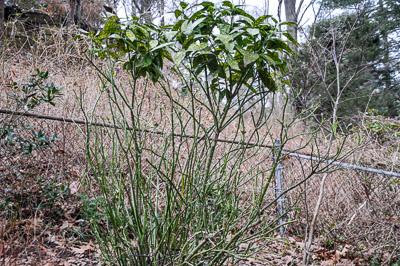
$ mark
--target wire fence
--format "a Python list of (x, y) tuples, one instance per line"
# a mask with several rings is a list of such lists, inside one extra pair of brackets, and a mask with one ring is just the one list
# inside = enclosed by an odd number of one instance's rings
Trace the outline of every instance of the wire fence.
[[(282, 149), (282, 154), (291, 157), (307, 160), (320, 162), (336, 166), (343, 169), (350, 169), (355, 170), (387, 176), (396, 178), (400, 178), (400, 173), (388, 170), (353, 164), (328, 158), (323, 158), (318, 155), (312, 154), (301, 153), (291, 150), (286, 149)], [(14, 111), (10, 110), (0, 109), (0, 114), (10, 115), (21, 116), (44, 120), (64, 122), (65, 123), (71, 123), (79, 125), (87, 125), (91, 126), (108, 128), (132, 130), (132, 128), (126, 127), (128, 128), (118, 127), (111, 124), (94, 122), (90, 122), (82, 120), (76, 119), (59, 117), (23, 112)], [(245, 144), (251, 146), (255, 146), (264, 148), (273, 149), (275, 145), (270, 145), (248, 142), (245, 143), (238, 141), (223, 139), (216, 140), (221, 143), (238, 144)], [(188, 138), (194, 139), (196, 137), (192, 135), (177, 134), (173, 133), (172, 134), (168, 134), (162, 131), (151, 130), (145, 129), (139, 129), (144, 133), (146, 133), (163, 136), (164, 135), (171, 135), (175, 137)], [(205, 138), (204, 137), (199, 139), (201, 140)]]

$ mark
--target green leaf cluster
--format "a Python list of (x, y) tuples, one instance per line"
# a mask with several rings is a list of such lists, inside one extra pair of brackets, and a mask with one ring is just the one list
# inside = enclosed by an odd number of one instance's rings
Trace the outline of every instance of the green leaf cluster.
[(32, 77), (28, 83), (20, 85), (14, 82), (12, 85), (16, 100), (20, 106), (24, 107), (25, 110), (31, 110), (40, 105), (45, 103), (54, 106), (55, 104), (55, 99), (61, 95), (61, 88), (57, 87), (52, 83), (45, 81), (48, 79), (49, 75), (47, 71), (36, 70), (36, 73)]
[[(286, 62), (283, 56), (292, 52), (288, 44), (279, 37), (277, 21), (270, 16), (263, 16), (256, 18), (237, 6), (228, 1), (224, 1), (220, 7), (210, 2), (204, 2), (189, 8), (185, 5), (175, 13), (177, 21), (171, 28), (175, 35), (178, 48), (174, 57), (176, 65), (185, 64), (198, 74), (205, 73), (212, 79), (209, 86), (213, 91), (218, 91), (226, 96), (235, 97), (238, 91), (234, 89), (244, 85), (255, 92), (263, 88), (255, 88), (253, 78), (259, 79), (262, 86), (270, 91), (276, 91), (278, 87), (275, 78), (277, 74), (285, 71)], [(192, 12), (193, 8), (197, 10)]]
[(3, 140), (5, 145), (10, 146), (8, 147), (13, 147), (24, 154), (31, 154), (35, 150), (48, 147), (52, 144), (58, 139), (56, 134), (48, 134), (42, 130), (35, 130), (28, 127), (22, 129), (11, 126), (7, 127), (0, 127), (0, 140)]
[(168, 45), (162, 37), (160, 28), (150, 24), (144, 24), (140, 23), (138, 18), (134, 17), (127, 25), (124, 25), (117, 16), (111, 16), (105, 24), (102, 30), (92, 37), (94, 45), (93, 52), (101, 58), (111, 58), (118, 61), (122, 61), (124, 69), (131, 71), (137, 78), (142, 77), (149, 76), (152, 81), (157, 81), (162, 75), (161, 71), (163, 67), (164, 58), (169, 57), (164, 48)]
[(175, 12), (176, 19), (173, 24), (161, 27), (153, 24), (142, 24), (137, 18), (133, 18), (129, 23), (123, 24), (116, 16), (109, 18), (102, 30), (93, 36), (94, 52), (102, 58), (109, 58), (122, 62), (125, 69), (132, 72), (136, 78), (148, 76), (152, 81), (156, 82), (163, 77), (163, 65), (166, 60), (173, 62), (175, 72), (181, 69), (188, 69), (197, 76), (206, 76), (203, 82), (213, 93), (233, 98), (239, 93), (239, 88), (246, 87), (253, 92), (266, 91), (277, 91), (284, 72), (286, 68), (285, 56), (292, 54), (288, 43), (281, 38), (278, 22), (271, 16), (254, 17), (239, 7), (234, 5), (228, 0), (219, 5), (207, 1), (191, 6), (183, 2)]
[[(37, 149), (48, 147), (57, 140), (57, 136), (54, 134), (47, 134), (43, 129), (36, 129), (29, 123), (20, 122), (21, 118), (22, 117), (16, 116), (9, 120), (5, 120), (5, 124), (0, 124), (0, 142), (4, 143), (8, 148), (0, 151), (0, 156), (2, 156), (3, 152), (9, 156), (21, 152), (25, 154), (30, 154)], [(35, 73), (30, 78), (28, 82), (21, 84), (14, 82), (11, 84), (12, 90), (11, 98), (16, 102), (14, 109), (18, 110), (22, 109), (26, 111), (31, 111), (36, 108), (45, 104), (49, 104), (55, 107), (56, 100), (61, 94), (61, 88), (52, 83), (47, 81), (49, 77), (48, 71), (44, 71), (37, 69)]]

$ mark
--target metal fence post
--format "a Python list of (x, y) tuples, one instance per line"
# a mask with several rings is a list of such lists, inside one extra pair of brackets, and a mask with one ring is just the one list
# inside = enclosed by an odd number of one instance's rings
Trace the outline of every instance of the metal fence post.
[(279, 157), (279, 155), (281, 151), (281, 143), (279, 139), (276, 139), (274, 143), (274, 149), (273, 158), (275, 165), (276, 163), (275, 174), (275, 189), (276, 207), (278, 222), (279, 229), (279, 233), (282, 237), (285, 233), (285, 229), (286, 230), (284, 226), (285, 220), (284, 216), (285, 214), (285, 210), (284, 205), (285, 199), (283, 194), (282, 196), (283, 188), (283, 166)]

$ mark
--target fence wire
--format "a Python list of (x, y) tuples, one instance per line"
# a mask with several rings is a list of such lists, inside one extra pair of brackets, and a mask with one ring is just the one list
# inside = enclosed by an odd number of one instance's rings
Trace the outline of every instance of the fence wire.
[[(382, 175), (398, 178), (400, 178), (400, 173), (383, 169), (373, 168), (373, 167), (357, 165), (333, 159), (327, 158), (321, 158), (320, 156), (312, 154), (301, 153), (286, 149), (282, 149), (282, 153), (287, 156), (305, 160), (316, 161), (320, 163), (326, 163), (324, 164), (334, 165), (340, 168), (347, 169), (351, 169), (366, 172)], [(89, 122), (77, 119), (66, 118), (44, 115), (0, 109), (0, 114), (10, 115), (21, 116), (44, 120), (65, 122), (66, 123), (71, 123), (79, 125), (88, 125), (98, 127), (121, 129), (125, 129), (111, 124), (94, 122)], [(245, 143), (238, 141), (223, 139), (218, 139), (218, 142), (222, 143), (235, 144), (246, 144), (249, 146), (255, 146), (264, 148), (273, 149), (273, 145), (270, 145), (248, 142)], [(166, 133), (162, 131), (150, 130), (144, 129), (140, 129), (140, 131), (150, 134), (159, 135), (171, 135), (175, 137), (188, 138), (194, 139), (195, 137), (191, 135), (182, 134)], [(128, 127), (127, 130), (131, 130), (133, 129)]]

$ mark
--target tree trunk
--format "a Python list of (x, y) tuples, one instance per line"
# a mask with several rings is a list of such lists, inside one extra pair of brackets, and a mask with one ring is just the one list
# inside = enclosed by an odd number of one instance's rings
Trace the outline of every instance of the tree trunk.
[(81, 19), (81, 0), (69, 0), (70, 11), (69, 14), (69, 24), (71, 24), (80, 25)]
[(136, 18), (137, 15), (137, 11), (136, 13), (137, 8), (136, 8), (134, 0), (132, 0), (131, 3), (131, 16), (135, 16)]
[(152, 4), (152, 0), (141, 0), (141, 15), (142, 15), (145, 22), (147, 23), (151, 23), (152, 21), (151, 8)]
[(0, 0), (0, 38), (2, 38), (4, 31), (4, 18), (5, 16), (4, 12), (5, 6), (5, 2), (4, 0)]
[[(284, 1), (285, 9), (285, 13), (286, 21), (290, 22), (294, 22), (297, 23), (296, 3), (296, 0), (286, 0)], [(290, 33), (295, 40), (297, 40), (297, 26), (288, 26), (287, 28), (289, 33)]]
[(135, 8), (139, 16), (143, 19), (145, 23), (151, 23), (153, 18), (151, 13), (151, 9), (152, 5), (156, 3), (155, 0), (132, 0), (133, 5)]
[(160, 14), (161, 19), (160, 23), (162, 27), (163, 26), (165, 25), (165, 21), (164, 17), (165, 13), (165, 1), (163, 0), (159, 0), (159, 4)]
[(389, 21), (388, 20), (387, 14), (384, 5), (383, 0), (379, 0), (379, 8), (382, 21), (381, 25), (380, 34), (382, 39), (383, 47), (383, 67), (384, 65), (383, 77), (385, 86), (385, 90), (388, 91), (391, 87), (390, 63), (390, 53), (389, 49), (390, 49), (389, 45), (388, 32), (386, 28), (385, 22)]

